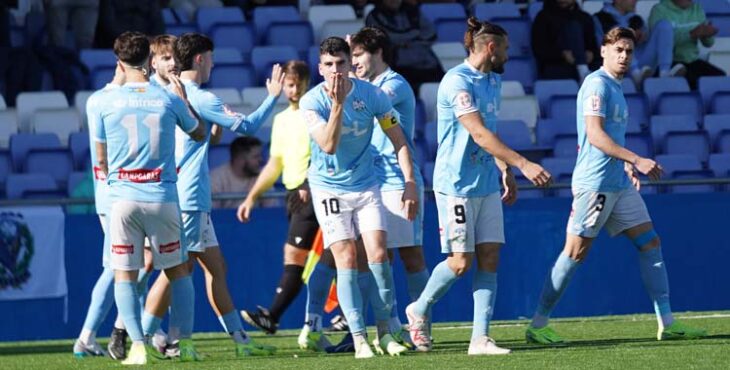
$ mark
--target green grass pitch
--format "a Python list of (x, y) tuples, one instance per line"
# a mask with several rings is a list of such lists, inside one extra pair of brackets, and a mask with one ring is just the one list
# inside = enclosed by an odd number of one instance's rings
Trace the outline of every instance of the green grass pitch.
[[(164, 361), (147, 366), (151, 368), (228, 369), (295, 369), (299, 370), (318, 369), (502, 369), (706, 369), (730, 369), (730, 311), (721, 312), (684, 313), (676, 316), (690, 325), (707, 329), (709, 336), (702, 340), (657, 342), (656, 337), (656, 322), (653, 315), (633, 315), (564, 319), (553, 320), (552, 325), (569, 343), (563, 347), (544, 347), (524, 344), (525, 321), (497, 321), (492, 324), (491, 334), (500, 345), (512, 349), (513, 353), (506, 356), (466, 356), (470, 333), (470, 323), (438, 324), (434, 326), (434, 350), (429, 353), (412, 353), (396, 358), (382, 357), (366, 360), (355, 360), (352, 354), (327, 355), (301, 351), (296, 344), (297, 331), (283, 331), (275, 336), (264, 336), (257, 332), (251, 333), (257, 341), (277, 346), (279, 350), (275, 356), (236, 359), (230, 339), (226, 336), (216, 333), (195, 334), (194, 338), (198, 351), (205, 357), (201, 363), (183, 363), (174, 360)], [(0, 343), (0, 369), (83, 369), (122, 368), (119, 363), (108, 358), (92, 358), (76, 359), (71, 355), (73, 340)], [(339, 340), (342, 335), (330, 335), (333, 342)], [(106, 345), (106, 338), (99, 343)]]

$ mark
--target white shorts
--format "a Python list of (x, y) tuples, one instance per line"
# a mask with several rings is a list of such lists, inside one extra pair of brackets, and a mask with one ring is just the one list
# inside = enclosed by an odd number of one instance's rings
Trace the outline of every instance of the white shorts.
[(606, 192), (580, 191), (574, 192), (571, 214), (568, 221), (567, 233), (584, 237), (595, 238), (604, 226), (611, 237), (615, 236), (630, 228), (644, 223), (651, 222), (645, 203), (635, 188), (631, 187), (619, 192)]
[(374, 186), (362, 192), (337, 194), (331, 191), (320, 189), (312, 189), (312, 198), (316, 216), (323, 234), (324, 245), (325, 249), (335, 242), (351, 239), (355, 240), (360, 233), (379, 230), (386, 231), (384, 215), (385, 211), (382, 202), (378, 186)]
[(102, 264), (104, 268), (109, 268), (111, 249), (110, 247), (111, 243), (109, 235), (109, 217), (105, 214), (98, 214), (99, 220), (104, 234), (103, 249)]
[(109, 223), (109, 231), (111, 242), (110, 265), (111, 269), (128, 271), (141, 269), (144, 265), (144, 239), (148, 236), (153, 256), (153, 264), (155, 269), (166, 269), (179, 265), (187, 260), (187, 252), (184, 245), (181, 241), (181, 221), (178, 203), (152, 203), (129, 201), (117, 201), (112, 204)]
[(387, 228), (387, 248), (392, 249), (404, 247), (421, 246), (423, 237), (423, 228), (424, 198), (423, 189), (419, 189), (419, 207), (418, 212), (414, 221), (408, 221), (405, 209), (402, 209), (402, 197), (405, 190), (386, 191), (381, 193), (382, 200), (385, 210), (385, 216)]
[(209, 212), (182, 211), (182, 222), (184, 237), (188, 252), (196, 252), (203, 253), (207, 248), (219, 246), (213, 225), (210, 216)]
[(485, 197), (459, 197), (446, 195), (436, 192), (435, 197), (437, 204), (442, 253), (471, 253), (475, 252), (477, 244), (486, 243), (504, 243), (504, 226), (502, 206), (500, 193), (496, 192)]

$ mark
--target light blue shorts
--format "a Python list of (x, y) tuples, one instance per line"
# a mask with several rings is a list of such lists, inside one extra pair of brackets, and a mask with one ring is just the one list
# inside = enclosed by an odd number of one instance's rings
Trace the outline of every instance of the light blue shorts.
[(182, 220), (184, 239), (188, 247), (186, 251), (203, 253), (207, 248), (219, 246), (211, 218), (209, 213), (196, 211), (182, 211)]
[(385, 210), (385, 215), (387, 231), (387, 248), (392, 249), (404, 247), (418, 246), (422, 246), (423, 234), (423, 226), (424, 198), (423, 189), (419, 189), (419, 197), (418, 210), (416, 217), (413, 221), (408, 221), (405, 209), (402, 209), (402, 197), (405, 190), (399, 190), (380, 192)]
[(504, 243), (504, 226), (501, 196), (499, 192), (482, 197), (459, 197), (446, 195), (436, 192), (435, 196), (437, 204), (442, 253), (471, 253), (475, 252), (477, 244), (488, 243)]
[(651, 222), (645, 203), (635, 188), (631, 187), (618, 192), (599, 192), (580, 190), (575, 190), (571, 213), (567, 227), (567, 233), (584, 237), (595, 238), (604, 226), (611, 237), (621, 233), (626, 230), (644, 223)]

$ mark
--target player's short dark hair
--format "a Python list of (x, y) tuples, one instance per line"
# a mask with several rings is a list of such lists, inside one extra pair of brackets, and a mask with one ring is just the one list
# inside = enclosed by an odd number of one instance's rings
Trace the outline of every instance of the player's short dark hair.
[(503, 37), (507, 37), (507, 32), (499, 25), (485, 21), (479, 21), (476, 17), (470, 16), (467, 21), (467, 29), (464, 36), (464, 45), (469, 50), (474, 50), (475, 44), (475, 40), (482, 36), (488, 35), (494, 37), (498, 37), (501, 43)]
[(339, 37), (329, 37), (320, 43), (319, 56), (326, 55), (336, 55), (340, 53), (344, 53), (349, 59), (351, 51), (349, 46), (347, 42), (343, 39)]
[(258, 138), (254, 136), (240, 136), (233, 140), (230, 146), (230, 155), (231, 161), (239, 155), (247, 153), (253, 148), (262, 146), (262, 142)]
[(150, 45), (148, 37), (142, 33), (128, 31), (121, 34), (115, 39), (113, 49), (115, 54), (120, 61), (134, 67), (146, 66), (144, 65), (148, 59), (150, 54)]
[(602, 45), (609, 45), (613, 44), (617, 42), (621, 39), (629, 39), (635, 43), (636, 41), (636, 36), (633, 30), (629, 28), (621, 27), (614, 27), (605, 34), (602, 41)]
[(309, 81), (310, 77), (310, 73), (308, 65), (304, 62), (299, 60), (290, 60), (282, 68), (287, 77), (293, 77), (298, 79), (301, 81)]
[(351, 47), (358, 46), (362, 47), (366, 51), (372, 54), (376, 53), (378, 50), (382, 50), (382, 55), (384, 62), (391, 65), (392, 57), (392, 47), (389, 36), (384, 31), (379, 28), (371, 27), (365, 27), (352, 36), (350, 40)]
[(214, 50), (214, 44), (212, 40), (205, 35), (198, 33), (185, 33), (176, 39), (174, 49), (174, 56), (176, 64), (179, 65), (179, 70), (182, 71), (191, 70), (193, 67), (193, 61), (195, 56), (206, 52)]
[(150, 48), (152, 56), (162, 54), (168, 52), (172, 54), (174, 53), (174, 45), (177, 39), (177, 36), (166, 34), (153, 36), (150, 41)]

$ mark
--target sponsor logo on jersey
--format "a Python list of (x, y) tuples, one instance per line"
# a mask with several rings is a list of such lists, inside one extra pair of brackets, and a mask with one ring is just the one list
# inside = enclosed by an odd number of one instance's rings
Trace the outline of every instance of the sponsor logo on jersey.
[(359, 99), (354, 99), (352, 105), (353, 109), (356, 111), (360, 111), (364, 109), (365, 107), (365, 103), (363, 100)]
[(149, 99), (129, 98), (127, 99), (121, 98), (113, 101), (112, 104), (115, 108), (160, 108), (164, 106), (164, 101), (160, 99)]
[(94, 166), (93, 169), (94, 174), (94, 178), (97, 180), (102, 181), (106, 180), (106, 175), (99, 166)]
[(117, 244), (113, 244), (111, 248), (112, 248), (112, 253), (120, 255), (129, 254), (133, 254), (134, 248), (134, 246), (132, 245)]
[(124, 181), (128, 181), (136, 183), (143, 183), (160, 182), (162, 169), (158, 168), (153, 170), (142, 169), (132, 170), (126, 170), (120, 167), (118, 175), (118, 179)]
[(180, 249), (180, 240), (166, 244), (161, 244), (159, 247), (159, 251), (161, 254), (170, 253), (174, 252)]

